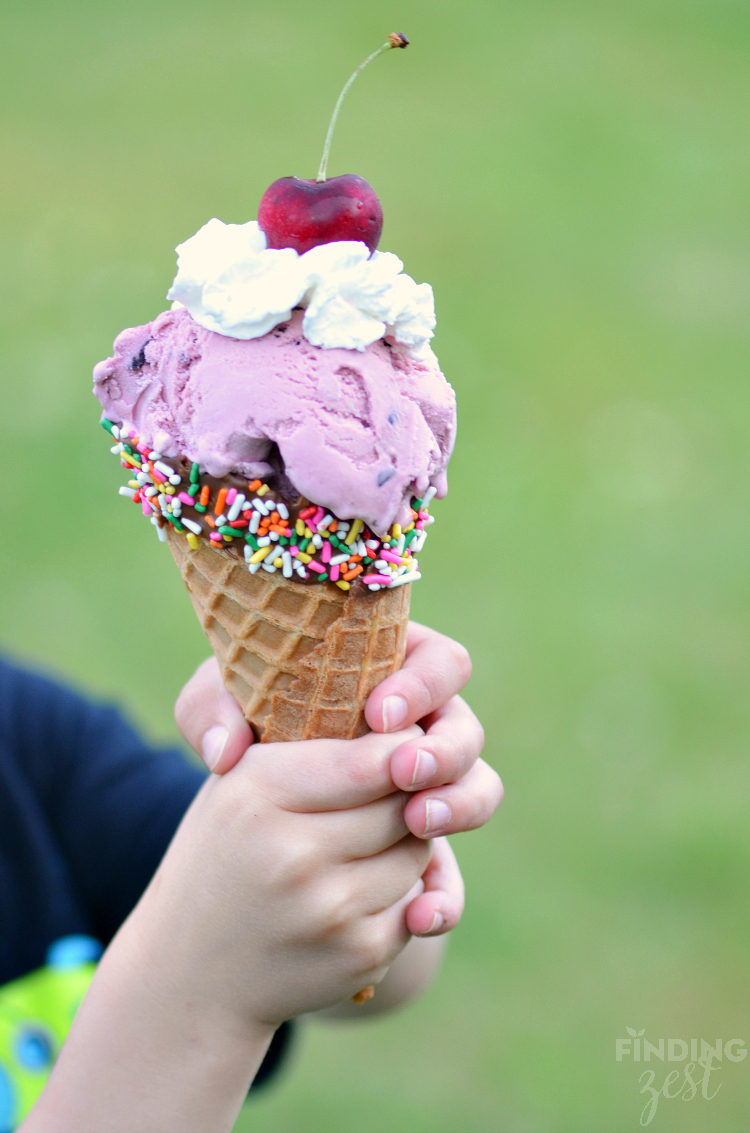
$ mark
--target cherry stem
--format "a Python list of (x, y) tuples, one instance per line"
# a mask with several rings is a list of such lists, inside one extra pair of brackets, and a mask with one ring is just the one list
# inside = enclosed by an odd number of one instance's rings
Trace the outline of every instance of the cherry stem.
[(386, 42), (364, 60), (350, 77), (341, 92), (335, 106), (330, 122), (324, 146), (321, 163), (316, 179), (317, 183), (325, 182), (328, 158), (332, 139), (339, 112), (345, 97), (354, 81), (367, 65), (380, 55), (393, 48), (405, 48), (410, 41), (401, 33), (392, 33)]

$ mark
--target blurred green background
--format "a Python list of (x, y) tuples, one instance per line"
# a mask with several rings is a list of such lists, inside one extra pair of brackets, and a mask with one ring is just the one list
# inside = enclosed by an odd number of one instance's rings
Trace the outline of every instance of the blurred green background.
[[(274, 1133), (589, 1133), (639, 1129), (639, 1064), (615, 1061), (615, 1042), (630, 1026), (656, 1038), (749, 1038), (747, 969), (750, 620), (750, 456), (747, 439), (750, 286), (749, 5), (731, 0), (407, 0), (374, 4), (339, 0), (14, 2), (0, 6), (0, 183), (1, 504), (0, 639), (5, 647), (123, 704), (153, 735), (175, 739), (171, 704), (207, 648), (169, 554), (124, 499), (90, 388), (90, 372), (121, 328), (146, 322), (166, 306), (176, 244), (213, 216), (238, 223), (254, 217), (263, 189), (279, 175), (315, 176), (330, 109), (348, 73), (394, 29), (404, 29), (413, 46), (377, 61), (356, 84), (341, 115), (328, 172), (359, 172), (378, 189), (386, 217), (381, 248), (398, 252), (412, 276), (433, 283), (439, 318), (435, 349), (458, 394), (460, 438), (412, 604), (415, 616), (466, 643), (476, 664), (467, 697), (487, 728), (487, 757), (503, 775), (508, 799), (488, 829), (453, 840), (468, 883), (468, 907), (439, 982), (417, 1006), (370, 1026), (308, 1028), (286, 1081), (245, 1110), (236, 1128)], [(653, 1130), (723, 1133), (747, 1129), (749, 1062), (724, 1062), (711, 1081), (712, 1099), (660, 1099)], [(455, 542), (474, 551), (471, 575), (454, 558)], [(136, 663), (132, 643), (145, 643), (152, 665)], [(657, 1088), (673, 1065), (651, 1062)]]

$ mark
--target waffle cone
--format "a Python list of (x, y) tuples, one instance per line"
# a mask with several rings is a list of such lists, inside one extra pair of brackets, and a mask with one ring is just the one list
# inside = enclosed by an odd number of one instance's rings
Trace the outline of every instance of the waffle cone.
[(224, 684), (239, 703), (257, 738), (266, 743), (317, 738), (353, 738), (368, 732), (363, 708), (372, 689), (403, 664), (410, 599), (410, 584), (374, 592), (357, 585), (346, 592), (331, 584), (307, 585), (261, 570), (251, 576), (244, 563), (201, 542), (197, 550), (190, 549), (184, 536), (168, 526), (168, 541), (200, 622), (218, 660)]

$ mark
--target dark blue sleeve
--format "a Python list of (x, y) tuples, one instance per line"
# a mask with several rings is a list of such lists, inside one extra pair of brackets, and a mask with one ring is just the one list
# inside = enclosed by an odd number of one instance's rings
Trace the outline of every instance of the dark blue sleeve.
[(184, 813), (205, 777), (204, 772), (175, 749), (149, 747), (113, 706), (94, 703), (47, 678), (0, 661), (0, 733), (3, 745), (42, 809), (80, 899), (85, 906), (98, 939), (106, 945), (136, 903), (156, 869)]
[[(97, 704), (46, 677), (0, 660), (0, 984), (41, 965), (50, 942), (71, 932), (85, 932), (108, 944), (147, 886), (189, 804), (207, 775), (176, 749), (150, 747), (113, 706)], [(286, 1057), (292, 1032), (291, 1024), (283, 1024), (277, 1032), (252, 1088), (260, 1088), (274, 1075)]]

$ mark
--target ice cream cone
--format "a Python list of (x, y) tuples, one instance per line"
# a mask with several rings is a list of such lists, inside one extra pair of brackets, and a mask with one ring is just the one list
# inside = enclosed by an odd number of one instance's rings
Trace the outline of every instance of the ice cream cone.
[(346, 592), (328, 585), (303, 586), (279, 573), (249, 573), (244, 563), (213, 548), (204, 541), (193, 551), (182, 534), (168, 526), (169, 545), (189, 593), (196, 613), (217, 658), (225, 685), (237, 700), (256, 735), (263, 743), (318, 738), (354, 738), (369, 731), (364, 718), (365, 701), (374, 687), (403, 664), (410, 599), (410, 583), (374, 592), (356, 586)]

